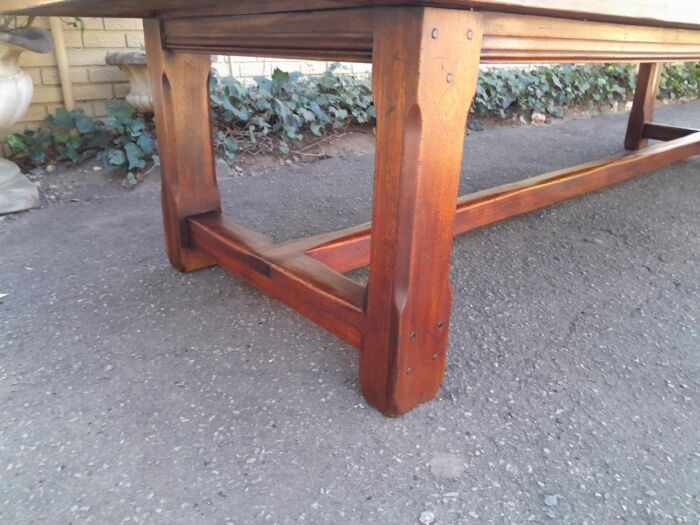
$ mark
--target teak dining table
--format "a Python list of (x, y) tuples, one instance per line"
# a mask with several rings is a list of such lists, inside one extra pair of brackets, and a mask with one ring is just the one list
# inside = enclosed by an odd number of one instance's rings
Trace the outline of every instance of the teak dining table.
[[(167, 250), (172, 266), (186, 273), (219, 264), (359, 349), (359, 381), (366, 401), (389, 417), (401, 414), (436, 396), (444, 375), (452, 295), (448, 276), (454, 235), (556, 203), (700, 154), (700, 130), (655, 123), (652, 116), (663, 62), (700, 61), (700, 4), (693, 0), (0, 0), (0, 12), (20, 14), (143, 18), (148, 65), (152, 80), (162, 179), (162, 204)], [(215, 173), (208, 85), (212, 54), (369, 62), (373, 63), (373, 91), (377, 114), (375, 175), (371, 223), (332, 233), (280, 243), (228, 220), (222, 213)], [(629, 153), (459, 197), (458, 191), (465, 127), (481, 63), (590, 63), (595, 62), (640, 62), (636, 92), (624, 145)], [(343, 274), (369, 264), (368, 286), (359, 284)]]

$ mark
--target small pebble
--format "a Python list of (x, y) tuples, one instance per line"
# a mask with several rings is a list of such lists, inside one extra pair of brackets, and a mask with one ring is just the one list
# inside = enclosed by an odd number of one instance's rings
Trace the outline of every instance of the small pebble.
[(463, 474), (466, 468), (462, 457), (455, 454), (442, 452), (444, 453), (438, 453), (432, 457), (428, 464), (431, 472), (435, 477), (450, 479), (457, 479)]
[(531, 118), (532, 123), (535, 124), (545, 124), (547, 119), (546, 115), (543, 113), (537, 112), (533, 112)]
[(558, 496), (556, 495), (546, 495), (544, 498), (544, 504), (549, 507), (554, 507), (558, 506)]

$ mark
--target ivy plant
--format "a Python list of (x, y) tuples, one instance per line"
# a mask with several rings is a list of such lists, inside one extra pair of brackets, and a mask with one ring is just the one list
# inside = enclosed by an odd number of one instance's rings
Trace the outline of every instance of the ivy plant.
[(369, 82), (351, 76), (335, 74), (339, 65), (334, 65), (321, 77), (304, 77), (299, 73), (288, 73), (276, 68), (271, 78), (257, 77), (253, 86), (246, 86), (231, 77), (222, 78), (214, 73), (211, 78), (211, 102), (215, 131), (214, 138), (216, 148), (231, 160), (240, 151), (289, 153), (295, 143), (299, 143), (308, 135), (319, 137), (351, 123), (366, 124), (375, 119)]
[[(290, 153), (300, 146), (303, 140), (328, 135), (351, 124), (373, 124), (375, 117), (369, 80), (337, 73), (339, 65), (335, 65), (320, 77), (305, 77), (276, 69), (270, 78), (257, 77), (252, 85), (245, 85), (231, 77), (222, 78), (213, 73), (210, 81), (214, 147), (230, 160), (240, 153)], [(481, 71), (472, 111), (471, 127), (479, 128), (479, 118), (504, 118), (516, 115), (523, 119), (533, 110), (558, 119), (570, 108), (593, 108), (630, 100), (634, 92), (637, 67), (630, 65), (563, 65), (550, 67), (514, 68), (488, 68)], [(105, 165), (123, 169), (130, 183), (135, 184), (148, 166), (158, 163), (153, 122), (122, 102), (108, 103), (106, 119), (95, 119), (80, 111), (59, 110), (47, 119), (43, 128), (9, 136), (7, 140), (14, 159), (29, 165), (57, 162), (78, 163), (98, 155)], [(700, 96), (700, 64), (668, 64), (662, 71), (659, 97), (665, 99), (686, 99)]]
[[(570, 65), (524, 68), (486, 68), (481, 71), (472, 113), (477, 117), (491, 117), (504, 118), (512, 114), (520, 114), (530, 111), (536, 111), (558, 119), (568, 110), (575, 107), (592, 108), (627, 101), (632, 98), (636, 83), (637, 67), (630, 64), (608, 64), (604, 65)], [(669, 64), (663, 69), (659, 93), (660, 99), (682, 99), (700, 97), (700, 65), (696, 63), (684, 64)]]
[(158, 160), (153, 124), (137, 114), (133, 108), (124, 102), (112, 101), (107, 104), (107, 116), (103, 119), (97, 119), (89, 116), (81, 110), (69, 111), (61, 109), (46, 119), (46, 126), (36, 130), (28, 130), (23, 133), (10, 135), (7, 139), (15, 160), (38, 165), (50, 162), (68, 162), (76, 164), (97, 156), (101, 158), (104, 165), (116, 167), (124, 170), (130, 183), (135, 184), (142, 176), (144, 169), (150, 164), (157, 164)]

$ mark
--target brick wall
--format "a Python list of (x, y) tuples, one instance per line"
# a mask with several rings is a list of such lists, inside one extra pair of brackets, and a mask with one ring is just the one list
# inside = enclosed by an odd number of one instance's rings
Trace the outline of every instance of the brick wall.
[[(289, 72), (298, 71), (305, 75), (321, 75), (330, 67), (333, 62), (290, 60), (253, 57), (233, 57), (216, 55), (212, 57), (214, 68), (223, 76), (233, 76), (245, 83), (251, 83), (257, 76), (270, 76), (276, 67)], [(371, 71), (371, 65), (358, 63), (342, 63), (338, 71), (344, 73), (355, 75), (368, 75)]]
[[(105, 54), (114, 51), (135, 50), (143, 47), (144, 41), (141, 21), (132, 19), (117, 19), (83, 18), (85, 29), (81, 31), (69, 25), (70, 19), (64, 19), (63, 26), (73, 92), (77, 107), (94, 116), (103, 116), (105, 112), (105, 101), (115, 98), (123, 98), (129, 90), (126, 77), (118, 68), (105, 65)], [(21, 120), (11, 131), (20, 131), (30, 127), (35, 127), (48, 115), (63, 105), (62, 92), (54, 53), (40, 54), (26, 52), (21, 55), (20, 65), (31, 77), (34, 83), (34, 95), (30, 108)], [(48, 19), (38, 19), (35, 25), (48, 28)]]
[[(71, 78), (76, 106), (90, 115), (99, 117), (105, 115), (105, 101), (125, 97), (129, 89), (126, 76), (116, 67), (105, 65), (105, 56), (108, 52), (123, 51), (133, 51), (144, 48), (144, 38), (141, 21), (137, 19), (118, 19), (84, 18), (85, 28), (81, 31), (69, 25), (70, 19), (63, 19), (63, 27)], [(22, 119), (8, 132), (15, 132), (37, 127), (45, 117), (63, 105), (62, 92), (54, 53), (44, 55), (24, 52), (19, 63), (34, 81), (34, 95), (31, 107)], [(224, 76), (232, 75), (248, 83), (256, 76), (269, 76), (276, 67), (289, 71), (300, 71), (305, 74), (322, 74), (329, 66), (330, 62), (292, 61), (244, 57), (214, 56), (212, 65)], [(370, 71), (369, 64), (343, 64), (342, 70), (352, 74), (363, 74)], [(48, 19), (38, 19), (35, 25), (48, 28)]]

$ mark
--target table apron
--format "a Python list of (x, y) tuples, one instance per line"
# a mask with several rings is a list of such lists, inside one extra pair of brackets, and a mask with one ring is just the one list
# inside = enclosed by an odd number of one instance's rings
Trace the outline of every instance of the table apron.
[[(377, 13), (384, 8), (357, 8), (253, 15), (166, 18), (162, 20), (165, 49), (172, 51), (286, 58), (372, 62), (374, 21)], [(484, 32), (481, 60), (485, 63), (562, 63), (695, 61), (700, 59), (700, 31), (684, 29), (651, 27), (490, 12), (482, 12)]]

